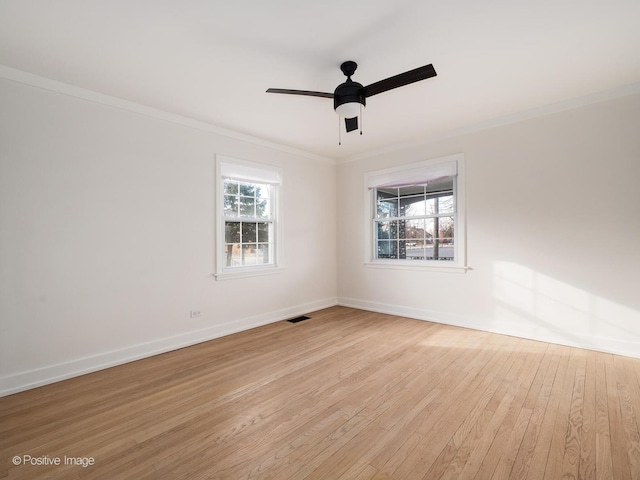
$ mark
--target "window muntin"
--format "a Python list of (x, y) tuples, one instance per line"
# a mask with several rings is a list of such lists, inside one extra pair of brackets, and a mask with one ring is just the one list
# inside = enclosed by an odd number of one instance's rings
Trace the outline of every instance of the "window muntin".
[(273, 207), (273, 186), (265, 183), (249, 182), (224, 177), (223, 185), (224, 237), (224, 267), (231, 269), (239, 267), (263, 265), (274, 265), (274, 217), (272, 213)]
[(393, 186), (381, 186), (373, 189), (375, 204), (373, 223), (374, 247), (374, 260), (383, 259), (417, 261), (439, 261), (452, 262), (456, 260), (455, 236), (457, 215), (456, 210), (456, 176), (448, 176), (417, 185)]

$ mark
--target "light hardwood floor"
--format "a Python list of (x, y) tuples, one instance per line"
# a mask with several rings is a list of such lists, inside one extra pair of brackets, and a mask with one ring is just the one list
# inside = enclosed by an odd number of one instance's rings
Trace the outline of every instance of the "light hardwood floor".
[[(310, 313), (311, 319), (298, 323), (281, 322), (0, 399), (0, 478), (41, 479), (275, 479), (371, 480), (470, 479), (640, 479), (640, 360), (340, 307)], [(37, 458), (91, 457), (94, 466), (13, 465), (14, 455), (23, 461), (25, 454)]]

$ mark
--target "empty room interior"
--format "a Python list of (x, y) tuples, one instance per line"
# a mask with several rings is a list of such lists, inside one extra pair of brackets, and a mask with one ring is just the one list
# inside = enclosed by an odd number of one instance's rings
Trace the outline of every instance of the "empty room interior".
[(637, 0), (529, 2), (340, 1), (78, 1), (3, 0), (0, 9), (0, 479), (302, 479), (347, 480), (640, 478), (640, 4)]

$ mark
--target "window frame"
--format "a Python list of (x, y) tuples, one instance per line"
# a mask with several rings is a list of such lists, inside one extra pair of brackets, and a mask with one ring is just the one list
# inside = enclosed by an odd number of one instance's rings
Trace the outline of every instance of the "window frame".
[[(466, 254), (466, 214), (465, 191), (465, 169), (464, 154), (460, 153), (407, 164), (381, 170), (366, 172), (364, 176), (365, 225), (364, 236), (365, 241), (364, 256), (364, 266), (371, 268), (383, 268), (450, 272), (463, 273), (468, 270)], [(453, 188), (455, 210), (454, 223), (454, 261), (434, 260), (388, 259), (376, 258), (376, 230), (377, 222), (381, 219), (376, 216), (377, 209), (376, 188), (383, 188), (383, 184), (371, 188), (378, 178), (402, 178), (404, 173), (409, 173), (414, 170), (438, 171), (450, 164), (455, 164), (456, 171)]]
[[(223, 280), (241, 278), (280, 273), (283, 268), (281, 201), (282, 193), (282, 169), (271, 165), (248, 161), (221, 155), (216, 155), (215, 192), (215, 275), (216, 280)], [(233, 220), (225, 215), (224, 204), (224, 183), (226, 177), (242, 183), (269, 185), (270, 216), (267, 222), (271, 224), (270, 235), (272, 262), (268, 264), (254, 265), (246, 265), (227, 267), (226, 262), (226, 248), (225, 235), (227, 222), (235, 220), (239, 222), (260, 223), (255, 217), (233, 217)], [(239, 175), (226, 175), (224, 170), (236, 170), (243, 173)]]

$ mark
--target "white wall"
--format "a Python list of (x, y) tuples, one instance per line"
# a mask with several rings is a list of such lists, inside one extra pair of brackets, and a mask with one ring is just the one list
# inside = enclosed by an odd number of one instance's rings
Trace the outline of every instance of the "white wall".
[[(340, 165), (338, 169), (338, 218), (339, 304), (514, 335), (640, 357), (640, 134), (640, 95), (633, 95), (570, 110)], [(464, 274), (372, 269), (363, 266), (364, 196), (363, 174), (368, 171), (461, 152), (466, 157), (467, 230), (468, 272)]]
[[(0, 395), (299, 314), (336, 303), (336, 247), (335, 164), (256, 144), (7, 80), (0, 81)], [(283, 168), (285, 271), (276, 275), (224, 281), (214, 280), (214, 189), (215, 153), (273, 165)], [(189, 311), (202, 310), (202, 318), (189, 318)]]

